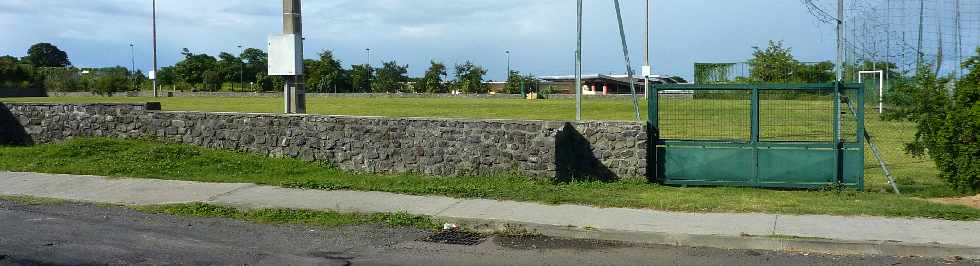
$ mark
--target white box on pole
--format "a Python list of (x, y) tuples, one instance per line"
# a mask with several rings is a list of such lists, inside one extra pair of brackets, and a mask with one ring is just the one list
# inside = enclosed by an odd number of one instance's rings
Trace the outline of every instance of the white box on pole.
[(652, 70), (651, 66), (643, 66), (642, 69), (642, 73), (643, 77), (648, 77), (652, 76)]
[(156, 80), (156, 71), (150, 70), (152, 71), (148, 71), (148, 79), (151, 80)]
[(273, 76), (290, 76), (303, 75), (303, 63), (301, 53), (297, 52), (302, 50), (302, 39), (298, 35), (292, 34), (269, 36), (268, 47), (268, 75)]

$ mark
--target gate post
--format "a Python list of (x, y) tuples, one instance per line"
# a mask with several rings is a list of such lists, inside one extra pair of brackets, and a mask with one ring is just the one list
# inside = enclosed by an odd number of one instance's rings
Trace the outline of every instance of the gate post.
[(844, 178), (843, 155), (842, 126), (842, 108), (841, 104), (842, 99), (841, 95), (842, 87), (842, 81), (836, 81), (834, 87), (834, 133), (833, 131), (834, 139), (834, 150), (835, 172), (835, 177), (838, 184), (844, 184), (845, 182)]
[(648, 112), (647, 139), (648, 143), (647, 148), (647, 164), (648, 178), (657, 182), (664, 181), (662, 178), (661, 171), (658, 144), (660, 142), (659, 121), (659, 97), (658, 88), (654, 85), (652, 89), (652, 95), (648, 95)]

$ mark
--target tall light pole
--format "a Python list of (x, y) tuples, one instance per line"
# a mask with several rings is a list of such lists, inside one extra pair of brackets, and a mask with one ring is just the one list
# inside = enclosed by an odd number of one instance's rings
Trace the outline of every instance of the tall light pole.
[(244, 92), (244, 75), (245, 65), (242, 56), (244, 52), (243, 47), (242, 45), (238, 45), (237, 48), (239, 48), (240, 52), (239, 56), (240, 64), (240, 82), (239, 87), (240, 91)]
[(507, 68), (506, 79), (505, 79), (508, 84), (510, 82), (511, 74), (511, 59), (510, 57), (511, 53), (508, 49), (507, 51), (505, 51), (507, 63)]
[(152, 32), (153, 52), (153, 71), (150, 76), (152, 80), (153, 86), (153, 96), (154, 98), (158, 97), (157, 82), (157, 42), (156, 19), (156, 2), (157, 1), (153, 0), (152, 17), (152, 28), (153, 34)]
[(577, 40), (575, 72), (576, 112), (576, 121), (582, 121), (582, 31), (583, 9), (583, 0), (577, 0)]
[(650, 26), (650, 0), (646, 0), (646, 7), (645, 11), (646, 15), (645, 31), (644, 36), (644, 65), (642, 71), (643, 76), (644, 74), (644, 97), (645, 99), (650, 97), (657, 96), (651, 92), (649, 77), (652, 73), (652, 68), (650, 64), (650, 57), (649, 53), (650, 43), (650, 38), (649, 34)]
[(367, 59), (366, 66), (370, 67), (371, 65), (371, 48), (367, 48), (365, 49), (366, 51)]
[(135, 74), (136, 74), (135, 59), (135, 48), (134, 43), (130, 43), (131, 51), (131, 77), (132, 79), (133, 89), (134, 91), (137, 87), (137, 83), (136, 85), (137, 80)]

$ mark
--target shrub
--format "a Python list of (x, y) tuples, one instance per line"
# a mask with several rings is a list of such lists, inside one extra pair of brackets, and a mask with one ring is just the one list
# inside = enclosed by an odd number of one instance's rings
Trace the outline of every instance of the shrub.
[(906, 146), (906, 151), (915, 156), (923, 156), (927, 154), (934, 160), (940, 172), (940, 177), (956, 188), (965, 191), (980, 191), (980, 48), (978, 54), (963, 64), (971, 72), (960, 80), (953, 95), (949, 95), (946, 88), (947, 80), (938, 78), (928, 70), (918, 73), (914, 82), (900, 85), (896, 88), (892, 103), (895, 108), (890, 118), (905, 118), (918, 124), (916, 139)]

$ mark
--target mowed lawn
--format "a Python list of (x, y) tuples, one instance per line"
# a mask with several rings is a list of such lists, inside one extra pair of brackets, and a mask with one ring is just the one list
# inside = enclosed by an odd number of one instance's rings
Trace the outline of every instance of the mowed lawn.
[[(322, 98), (308, 98), (309, 113), (335, 115), (496, 119), (574, 120), (574, 99), (553, 99), (532, 101), (517, 99), (422, 98)], [(908, 122), (882, 121), (873, 110), (867, 109), (866, 129), (875, 136), (886, 160), (906, 197), (926, 198), (960, 196), (965, 195), (950, 188), (938, 178), (935, 164), (928, 158), (913, 158), (903, 151), (904, 144), (914, 137), (915, 125)], [(748, 137), (748, 105), (746, 101), (728, 100), (668, 100), (664, 104), (663, 130), (666, 137), (692, 136), (703, 139), (722, 138), (743, 139)], [(774, 100), (764, 102), (762, 108), (762, 137), (766, 140), (827, 140), (832, 131), (832, 105), (826, 101), (800, 100)], [(3, 98), (0, 102), (101, 103), (161, 102), (164, 110), (173, 111), (245, 112), (272, 113), (281, 111), (281, 99), (257, 97), (192, 97), (170, 98), (79, 97), (75, 98)], [(586, 120), (609, 120), (626, 121), (633, 120), (632, 104), (629, 99), (603, 99), (587, 98), (583, 105), (583, 114)], [(665, 206), (660, 202), (654, 206), (638, 204), (642, 206), (671, 210), (752, 211), (766, 211), (771, 209), (760, 205), (775, 204), (762, 197), (754, 198), (753, 207), (735, 205), (726, 207), (692, 202), (689, 207)], [(871, 197), (886, 196), (892, 199), (884, 190), (889, 189), (881, 170), (868, 148), (866, 164), (866, 190)], [(746, 189), (735, 189), (747, 195), (786, 194), (808, 197), (812, 191), (777, 191)], [(683, 189), (672, 190), (671, 197), (690, 199), (711, 191), (689, 190), (692, 194), (686, 195)], [(846, 119), (844, 132), (855, 135), (853, 119)], [(646, 103), (641, 99), (641, 116), (646, 119)], [(814, 210), (801, 210), (800, 213), (828, 213)], [(787, 205), (771, 211), (787, 212)], [(730, 194), (732, 189), (713, 190)], [(616, 206), (633, 204), (599, 204)], [(596, 203), (587, 200), (571, 202)], [(725, 202), (723, 198), (712, 202)], [(680, 205), (678, 200), (669, 202)], [(534, 197), (527, 200), (541, 200)], [(848, 212), (831, 211), (843, 214)], [(795, 208), (800, 205), (790, 204)]]

